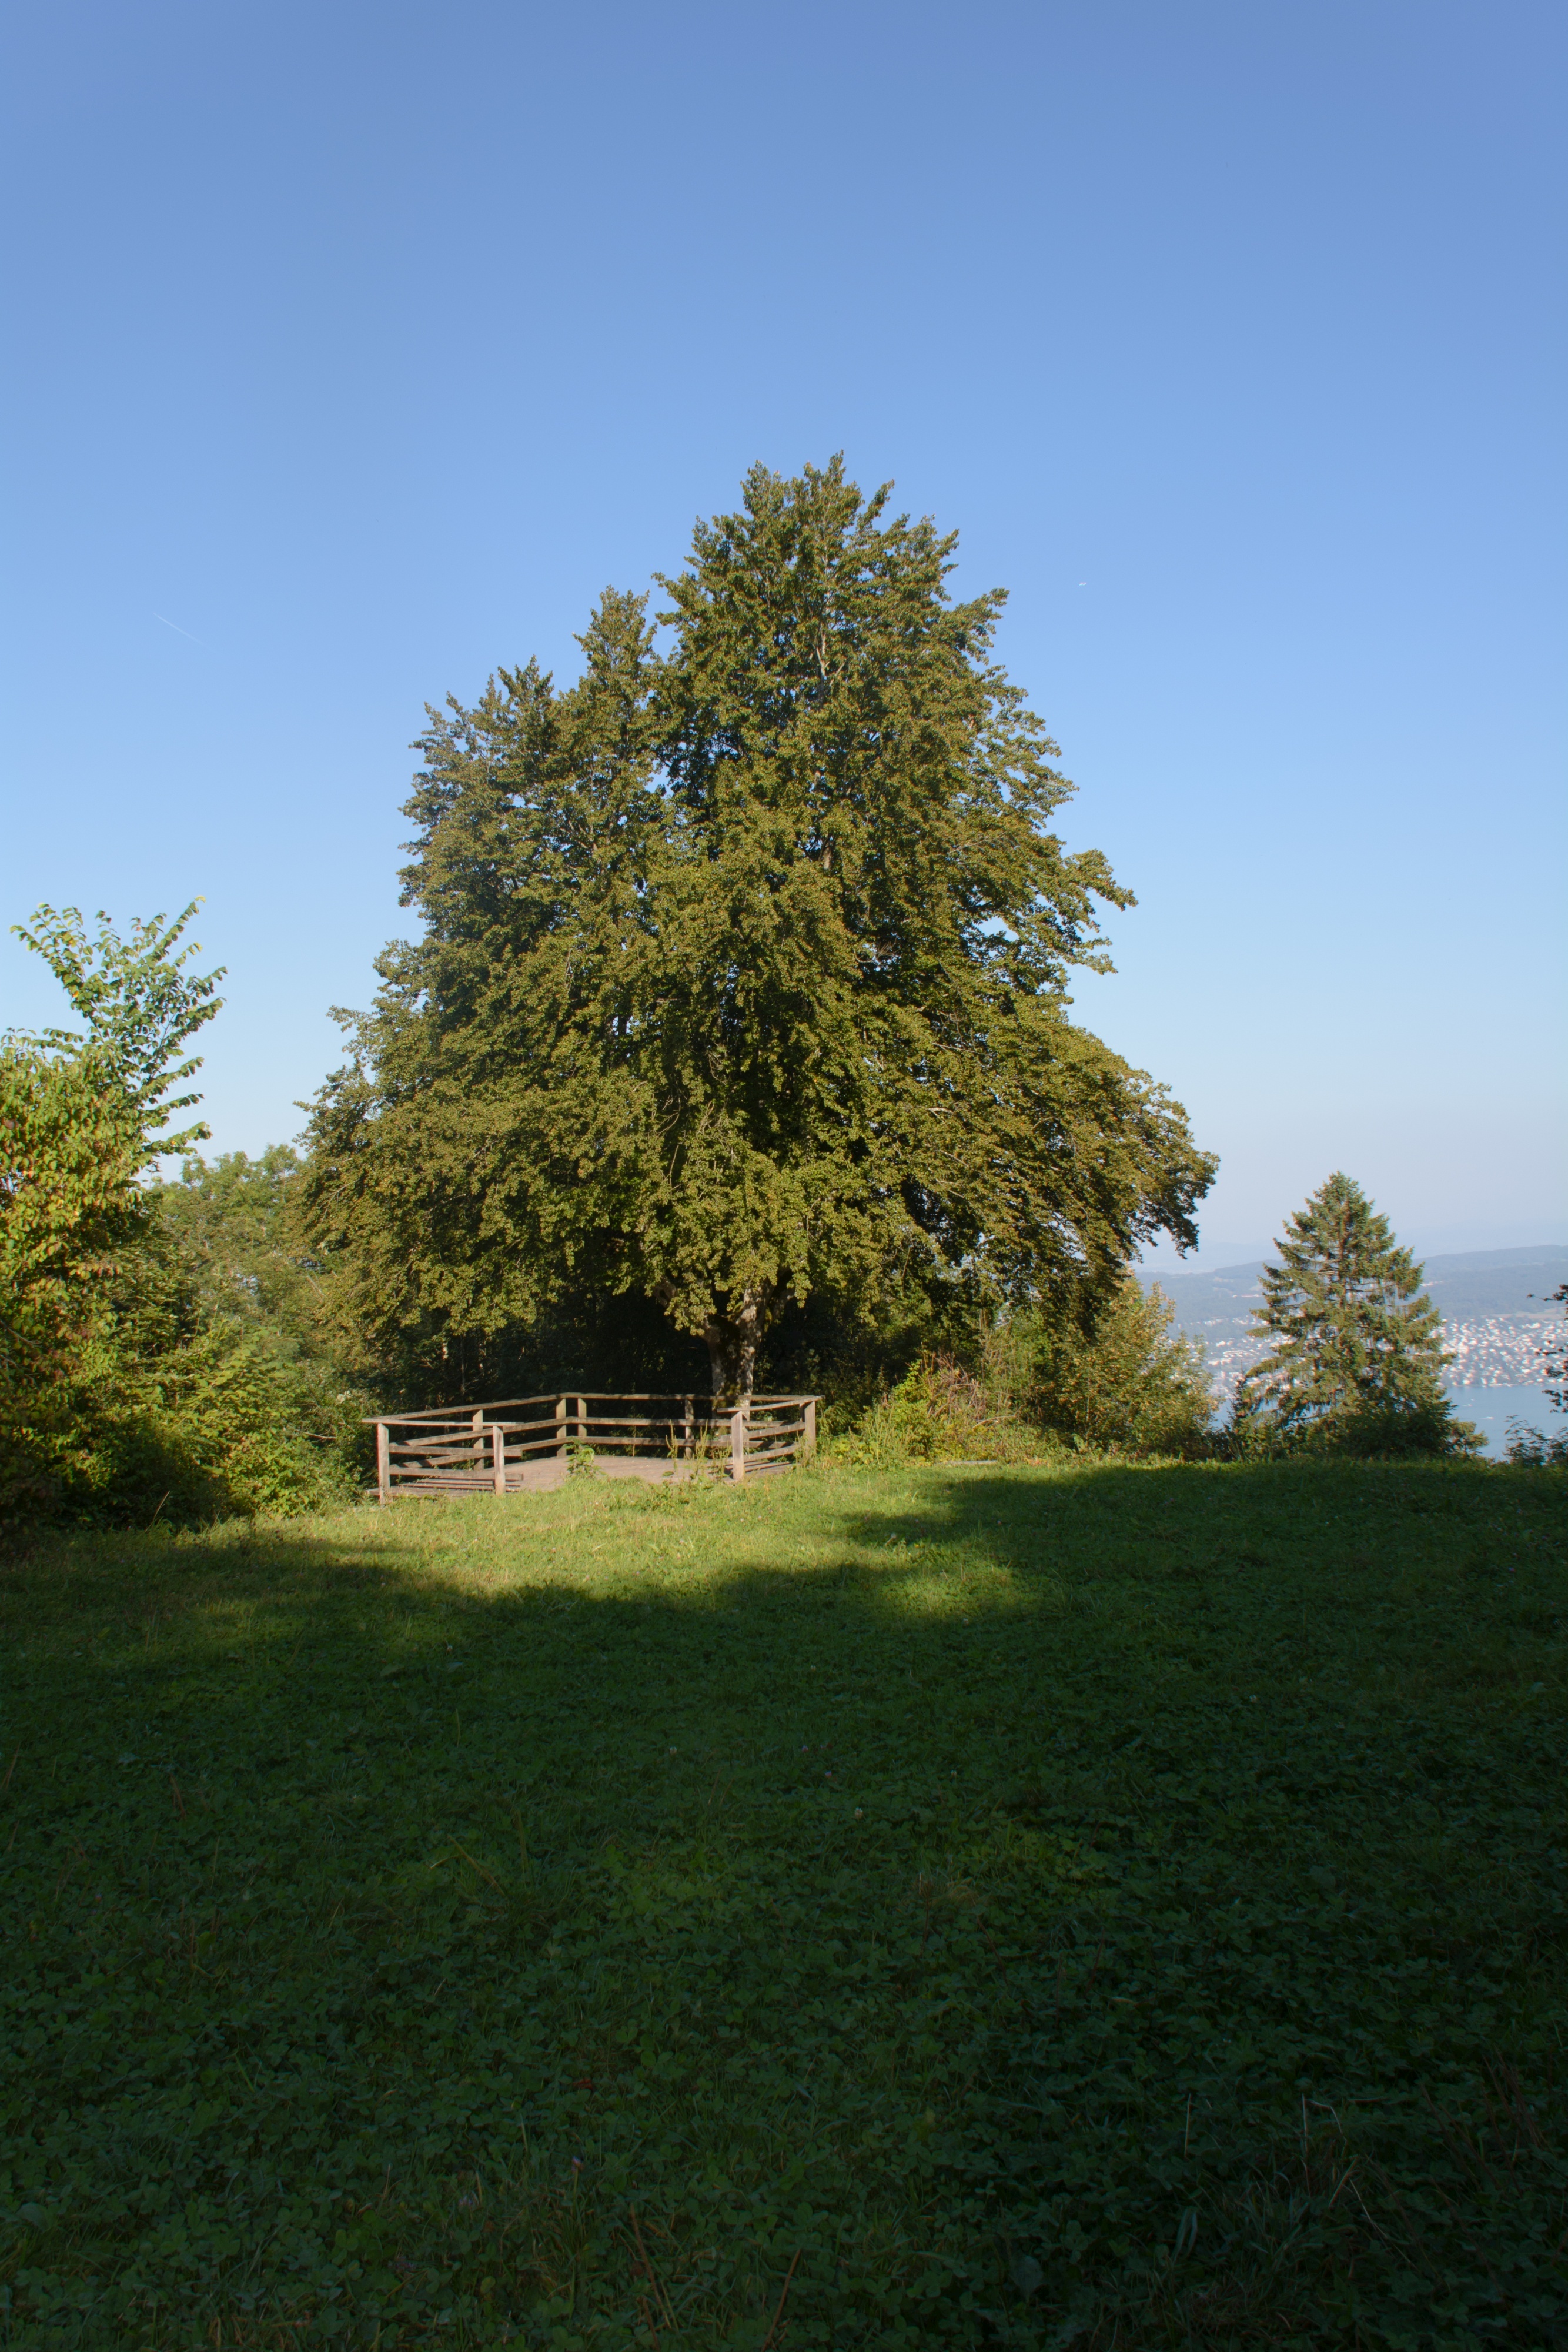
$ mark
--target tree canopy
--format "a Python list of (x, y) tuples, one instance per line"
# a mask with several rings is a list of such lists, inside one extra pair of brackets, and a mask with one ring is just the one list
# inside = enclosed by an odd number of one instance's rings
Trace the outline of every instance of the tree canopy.
[(1480, 1443), (1470, 1426), (1456, 1420), (1442, 1381), (1447, 1364), (1439, 1312), (1424, 1291), (1424, 1271), (1353, 1179), (1338, 1171), (1290, 1220), (1278, 1245), (1280, 1263), (1262, 1269), (1263, 1307), (1255, 1317), (1256, 1328), (1272, 1341), (1270, 1351), (1244, 1376), (1236, 1400), (1238, 1430), (1268, 1442), (1320, 1444), (1363, 1451), (1473, 1452)]
[(947, 591), (956, 540), (860, 493), (837, 461), (790, 480), (754, 467), (737, 511), (703, 523), (652, 625), (645, 597), (606, 590), (583, 635), (580, 679), (562, 689), (534, 663), (497, 674), (476, 706), (432, 710), (409, 814), (417, 830), (403, 883), (423, 933), (385, 951), (374, 1008), (353, 1022), (351, 1057), (314, 1106), (305, 1216), (352, 1320), (398, 1352), (533, 1322), (569, 1292), (642, 1297), (709, 1347), (716, 1391), (749, 1391), (762, 1339), (787, 1300), (826, 1292), (847, 1312), (866, 1312), (894, 1286), (965, 1286), (982, 1300), (1107, 1295), (1139, 1244), (1162, 1229), (1185, 1246), (1216, 1163), (1195, 1146), (1180, 1105), (1068, 1017), (1072, 967), (1108, 968), (1094, 903), (1132, 904), (1098, 851), (1068, 852), (1051, 822), (1071, 791), (1052, 740), (993, 656), (1000, 592), (956, 602)]
[(172, 1134), (162, 1133), (173, 1113), (198, 1104), (197, 1091), (172, 1095), (172, 1088), (192, 1080), (202, 1060), (184, 1052), (192, 1037), (222, 1009), (215, 991), (225, 973), (193, 974), (185, 967), (201, 950), (199, 941), (179, 945), (200, 901), (192, 901), (177, 918), (134, 919), (124, 940), (101, 909), (93, 939), (78, 908), (39, 905), (27, 925), (13, 925), (15, 934), (45, 960), (86, 1025), (83, 1031), (51, 1028), (40, 1033), (11, 1033), (5, 1043), (15, 1051), (60, 1066), (89, 1066), (122, 1103), (137, 1135), (132, 1171), (137, 1173), (157, 1155), (176, 1153), (208, 1137), (208, 1128), (200, 1120)]

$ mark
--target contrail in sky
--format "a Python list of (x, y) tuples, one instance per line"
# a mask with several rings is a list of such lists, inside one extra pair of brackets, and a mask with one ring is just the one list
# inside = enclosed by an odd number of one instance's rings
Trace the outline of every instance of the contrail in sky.
[(203, 642), (195, 638), (189, 633), (160, 614), (155, 612), (154, 616), (165, 625), (193, 643), (202, 646)]

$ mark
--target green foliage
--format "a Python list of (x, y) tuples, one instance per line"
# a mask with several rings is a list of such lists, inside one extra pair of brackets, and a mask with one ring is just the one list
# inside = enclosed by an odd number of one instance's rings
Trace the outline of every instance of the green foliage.
[(298, 1186), (302, 1163), (294, 1149), (277, 1144), (253, 1160), (242, 1151), (223, 1155), (210, 1164), (198, 1154), (184, 1160), (179, 1182), (161, 1185), (156, 1195), (159, 1213), (179, 1239), (183, 1257), (191, 1267), (204, 1305), (212, 1311), (246, 1318), (275, 1344), (298, 1350), (309, 1345), (318, 1327), (320, 1284), (309, 1262), (297, 1248), (289, 1220), (292, 1195)]
[(222, 1007), (215, 990), (225, 972), (189, 974), (184, 968), (202, 949), (193, 941), (174, 951), (201, 901), (193, 901), (176, 918), (133, 919), (129, 939), (122, 940), (100, 909), (96, 938), (89, 940), (81, 911), (40, 905), (28, 926), (12, 926), (14, 932), (46, 961), (86, 1024), (85, 1033), (54, 1028), (37, 1034), (14, 1033), (9, 1042), (18, 1052), (29, 1050), (49, 1060), (85, 1057), (102, 1080), (121, 1093), (140, 1128), (145, 1163), (156, 1154), (180, 1152), (209, 1133), (201, 1121), (164, 1137), (161, 1132), (174, 1111), (193, 1108), (201, 1098), (196, 1091), (171, 1097), (171, 1088), (193, 1077), (201, 1058), (181, 1054), (190, 1040)]
[(1511, 1416), (1507, 1425), (1509, 1437), (1508, 1458), (1514, 1465), (1529, 1467), (1568, 1467), (1568, 1430), (1544, 1433), (1526, 1423), (1519, 1416)]
[(1201, 1349), (1172, 1328), (1174, 1310), (1157, 1288), (1148, 1295), (1128, 1276), (1102, 1298), (1066, 1298), (1051, 1310), (1027, 1307), (998, 1319), (969, 1347), (972, 1371), (943, 1350), (924, 1350), (904, 1378), (862, 1412), (850, 1433), (835, 1442), (837, 1458), (883, 1468), (909, 1460), (1030, 1460), (1061, 1444), (1137, 1454), (1199, 1457), (1212, 1451), (1215, 1392), (1203, 1366)]
[(314, 1247), (329, 1270), (343, 1328), (363, 1330), (380, 1361), (435, 1363), (589, 1300), (643, 1299), (708, 1348), (716, 1390), (750, 1389), (766, 1337), (789, 1304), (824, 1295), (842, 1316), (874, 1318), (914, 1286), (998, 1303), (1061, 1287), (1107, 1289), (1143, 1238), (1165, 1229), (1185, 1243), (1215, 1163), (1195, 1148), (1179, 1106), (1066, 1017), (1071, 967), (1104, 968), (1093, 899), (1130, 903), (1098, 852), (1067, 853), (1050, 822), (1070, 792), (1050, 738), (991, 656), (999, 595), (948, 601), (955, 541), (862, 497), (837, 463), (790, 481), (754, 467), (739, 511), (697, 527), (689, 570), (667, 581), (669, 648), (657, 653), (642, 597), (606, 592), (585, 633), (582, 678), (563, 693), (534, 665), (500, 674), (476, 708), (433, 712), (411, 814), (418, 834), (405, 884), (424, 935), (383, 955), (376, 1007), (355, 1024), (353, 1057), (317, 1102), (306, 1204)]
[(143, 1227), (145, 1211), (133, 1181), (143, 1157), (141, 1120), (122, 1092), (109, 1082), (98, 1054), (49, 1056), (8, 1038), (0, 1046), (0, 1514), (42, 1500), (51, 1490), (51, 1463), (71, 1436), (71, 1386), (78, 1366), (102, 1343), (108, 1291), (124, 1252)]
[[(183, 1188), (139, 1181), (157, 1154), (205, 1134), (200, 1124), (163, 1135), (172, 1115), (196, 1103), (194, 1093), (170, 1096), (200, 1065), (183, 1049), (216, 1008), (214, 975), (185, 972), (192, 948), (173, 952), (192, 908), (172, 924), (136, 922), (123, 942), (102, 917), (91, 945), (78, 910), (42, 909), (22, 937), (47, 959), (88, 1027), (8, 1037), (0, 1055), (0, 1516), (66, 1514), (130, 1521), (313, 1508), (348, 1498), (358, 1404), (320, 1362), (308, 1370), (287, 1318), (299, 1301), (261, 1232), (270, 1213), (247, 1196), (242, 1158), (208, 1171), (191, 1161)], [(261, 1189), (276, 1192), (286, 1155), (269, 1154)], [(214, 1250), (221, 1232), (232, 1234), (236, 1247)]]
[[(1510, 1418), (1508, 1456), (1511, 1461), (1522, 1466), (1568, 1465), (1568, 1429), (1543, 1434), (1517, 1417)], [(1549, 1355), (1544, 1365), (1546, 1401), (1557, 1413), (1568, 1412), (1568, 1354)], [(1568, 1282), (1551, 1294), (1552, 1302), (1562, 1304), (1568, 1316)]]
[(889, 1468), (912, 1462), (1009, 1460), (1023, 1458), (1040, 1450), (1039, 1433), (1019, 1425), (1009, 1397), (969, 1372), (949, 1356), (927, 1350), (888, 1393), (872, 1402), (846, 1434), (834, 1438), (831, 1448), (835, 1459), (864, 1467)]
[(185, 1160), (179, 1183), (161, 1186), (155, 1196), (156, 1212), (171, 1234), (204, 1315), (214, 1322), (235, 1322), (265, 1359), (287, 1376), (291, 1422), (317, 1445), (331, 1444), (343, 1465), (371, 1466), (361, 1418), (374, 1408), (365, 1389), (345, 1381), (327, 1316), (324, 1285), (303, 1244), (296, 1211), (303, 1164), (291, 1146), (271, 1146), (254, 1160), (240, 1151), (207, 1162), (198, 1156)]
[(1031, 1418), (1048, 1430), (1094, 1446), (1145, 1454), (1200, 1455), (1209, 1451), (1217, 1395), (1204, 1367), (1201, 1348), (1174, 1328), (1174, 1308), (1157, 1287), (1148, 1293), (1129, 1275), (1084, 1318), (1065, 1302), (1051, 1314), (1038, 1313), (1020, 1327), (1019, 1340), (1033, 1343), (1027, 1405)]
[(1369, 1456), (1479, 1452), (1482, 1442), (1471, 1425), (1457, 1421), (1442, 1383), (1446, 1363), (1439, 1314), (1423, 1290), (1423, 1271), (1352, 1179), (1337, 1172), (1289, 1221), (1278, 1265), (1263, 1268), (1264, 1303), (1254, 1322), (1274, 1345), (1239, 1385), (1230, 1439), (1238, 1453), (1303, 1447)]
[(271, 1529), (51, 1541), (1, 1572), (0, 2339), (11, 2352), (117, 2352), (153, 2345), (636, 2347), (709, 2352), (787, 2345), (1209, 2352), (1465, 2352), (1557, 2343), (1568, 2311), (1563, 1819), (1568, 1596), (1563, 1475), (1443, 1463), (1142, 1465), (802, 1475), (754, 1490), (570, 1484), (552, 1497), (423, 1506)]

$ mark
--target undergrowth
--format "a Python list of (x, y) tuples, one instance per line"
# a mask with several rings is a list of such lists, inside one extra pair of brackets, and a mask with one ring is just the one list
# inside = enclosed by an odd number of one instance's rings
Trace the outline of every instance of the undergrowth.
[(1563, 1476), (1475, 1465), (1139, 1465), (808, 1473), (755, 1488), (637, 1489), (585, 1478), (552, 1496), (417, 1506), (196, 1537), (57, 1538), (10, 1561), (0, 1580), (5, 2030), (0, 2036), (0, 2345), (15, 2347), (642, 2346), (674, 2352), (867, 2346), (1446, 2347), (1564, 2346)]

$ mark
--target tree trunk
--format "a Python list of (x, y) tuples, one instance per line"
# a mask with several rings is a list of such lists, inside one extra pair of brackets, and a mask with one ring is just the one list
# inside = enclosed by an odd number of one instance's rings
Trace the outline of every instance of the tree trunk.
[(704, 1336), (709, 1349), (714, 1403), (734, 1405), (749, 1399), (753, 1391), (758, 1350), (764, 1326), (764, 1301), (758, 1293), (745, 1292), (737, 1309), (727, 1315), (712, 1317), (705, 1328)]

